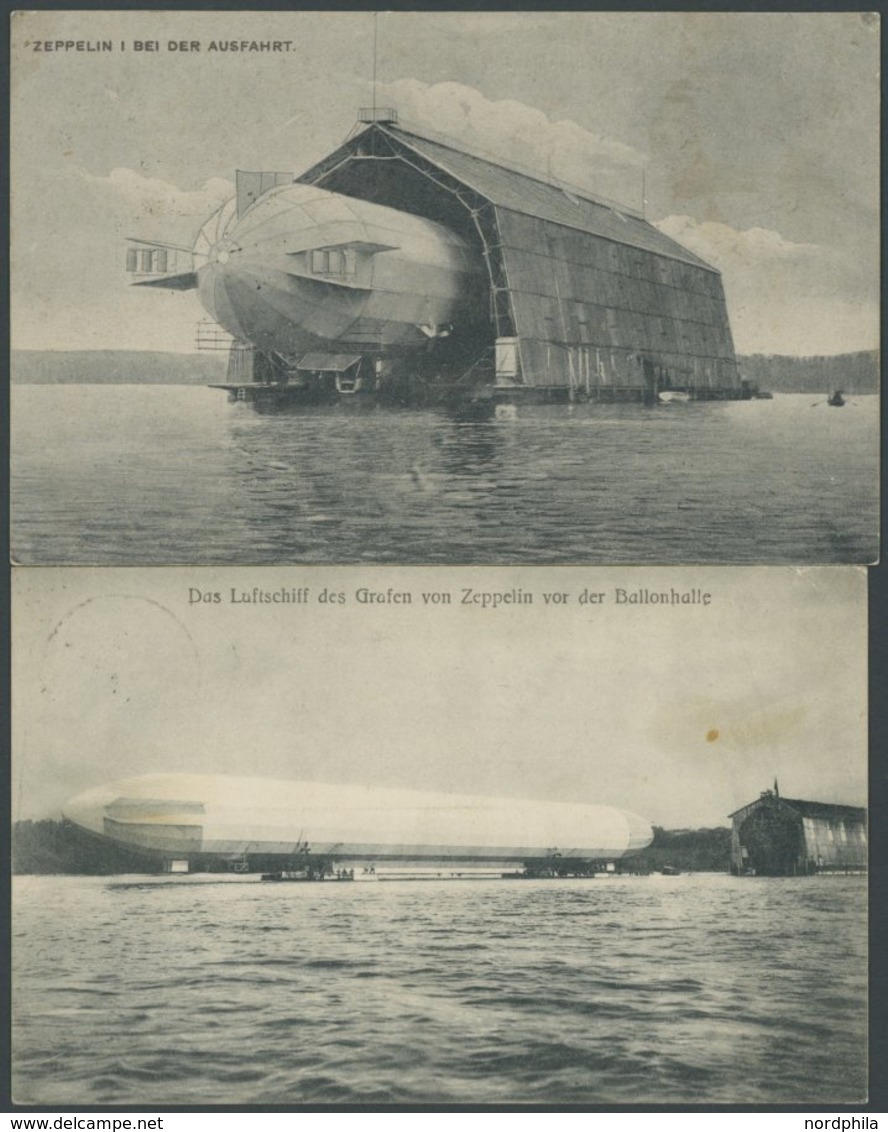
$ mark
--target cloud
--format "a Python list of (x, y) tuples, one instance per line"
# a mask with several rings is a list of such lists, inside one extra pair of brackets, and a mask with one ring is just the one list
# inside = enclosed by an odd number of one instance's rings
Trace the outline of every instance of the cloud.
[(398, 109), (405, 126), (414, 121), (419, 128), (458, 139), (461, 146), (541, 175), (561, 180), (616, 199), (636, 198), (639, 190), (641, 171), (646, 159), (639, 151), (614, 138), (592, 133), (570, 119), (553, 121), (544, 113), (516, 100), (490, 100), (473, 87), (451, 82), (430, 85), (414, 79), (404, 79), (380, 86), (380, 96)]
[(94, 176), (82, 169), (76, 170), (81, 179), (98, 190), (107, 192), (117, 203), (128, 208), (135, 214), (144, 214), (174, 218), (206, 218), (235, 194), (234, 185), (226, 179), (214, 178), (206, 181), (200, 189), (189, 191), (180, 189), (176, 185), (157, 178), (148, 178), (130, 168), (114, 168), (107, 177)]
[(779, 231), (758, 227), (740, 230), (719, 222), (698, 222), (688, 215), (669, 215), (654, 225), (721, 272), (735, 344), (739, 353), (781, 353), (807, 356), (876, 348), (879, 335), (879, 303), (857, 263), (833, 249), (812, 243), (796, 243), (785, 238)]
[[(104, 177), (70, 165), (63, 174), (65, 209), (45, 211), (38, 224), (33, 211), (40, 200), (30, 201), (19, 193), (12, 257), (13, 297), (11, 309), (15, 348), (80, 349), (113, 348), (119, 344), (128, 348), (191, 351), (194, 347), (194, 325), (202, 311), (194, 295), (129, 287), (124, 272), (126, 237), (152, 238), (190, 248), (203, 222), (234, 193), (234, 185), (222, 178), (209, 179), (199, 188), (187, 191), (165, 180), (145, 176), (131, 168), (117, 167)], [(64, 247), (67, 255), (59, 257), (58, 248)]]
[(722, 271), (729, 271), (741, 266), (748, 267), (781, 261), (793, 263), (809, 262), (823, 253), (823, 249), (814, 244), (789, 242), (778, 231), (756, 227), (741, 231), (719, 222), (698, 222), (688, 215), (672, 215), (654, 223), (657, 228)]

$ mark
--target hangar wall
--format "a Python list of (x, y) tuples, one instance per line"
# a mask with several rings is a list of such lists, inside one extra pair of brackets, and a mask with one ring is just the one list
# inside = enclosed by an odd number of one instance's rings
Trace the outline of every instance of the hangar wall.
[(683, 387), (714, 391), (739, 389), (740, 385), (720, 277), (715, 272), (626, 244), (498, 207), (497, 219), (525, 382), (536, 385), (608, 390)]

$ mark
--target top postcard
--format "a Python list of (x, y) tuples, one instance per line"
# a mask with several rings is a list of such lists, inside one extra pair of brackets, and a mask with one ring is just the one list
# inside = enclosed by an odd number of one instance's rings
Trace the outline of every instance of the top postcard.
[(879, 15), (872, 13), (91, 11), (23, 11), (12, 16), (12, 559), (18, 564), (865, 564), (878, 560), (879, 416)]

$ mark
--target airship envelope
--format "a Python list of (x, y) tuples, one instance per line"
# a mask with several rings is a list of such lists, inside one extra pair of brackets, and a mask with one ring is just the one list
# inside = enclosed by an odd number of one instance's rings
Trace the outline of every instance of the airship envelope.
[(460, 237), (439, 223), (402, 211), (293, 182), (269, 190), (241, 216), (231, 200), (204, 224), (195, 244), (194, 255), (201, 302), (214, 319), (239, 340), (249, 341), (286, 357), (330, 347), (372, 350), (420, 347), (442, 327), (462, 318), (477, 318), (483, 264)]
[(290, 854), (306, 842), (313, 853), (360, 859), (519, 861), (553, 854), (595, 860), (614, 860), (643, 849), (654, 837), (649, 823), (631, 812), (603, 805), (525, 800), (256, 778), (171, 774), (122, 779), (82, 793), (65, 805), (63, 815), (77, 826), (131, 848), (166, 857)]

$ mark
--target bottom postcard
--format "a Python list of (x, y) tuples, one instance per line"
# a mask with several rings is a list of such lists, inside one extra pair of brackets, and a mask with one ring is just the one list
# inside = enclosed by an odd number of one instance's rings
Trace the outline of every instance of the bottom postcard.
[(22, 1106), (362, 1105), (851, 1105), (867, 1098), (867, 833), (866, 572), (856, 569), (294, 568), (16, 571), (13, 599), (13, 1099)]

